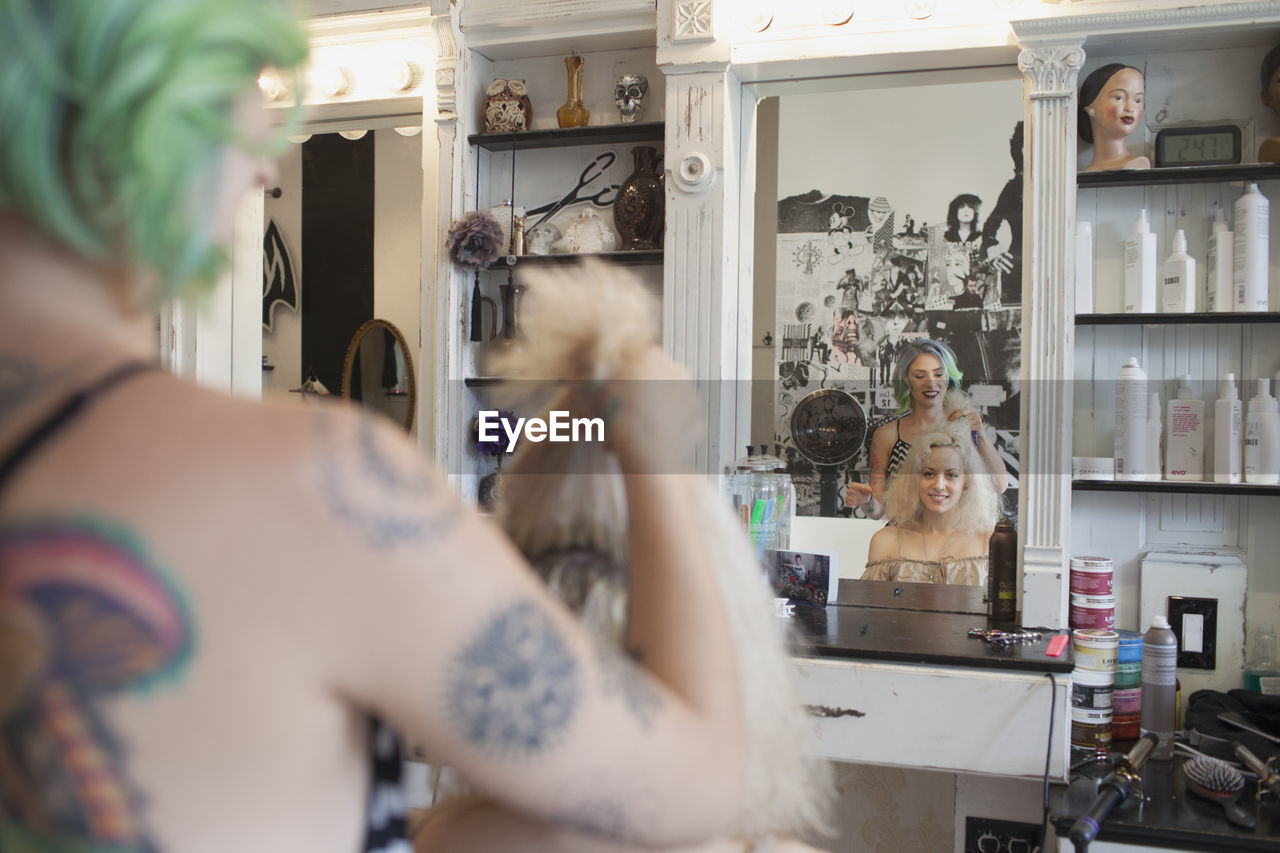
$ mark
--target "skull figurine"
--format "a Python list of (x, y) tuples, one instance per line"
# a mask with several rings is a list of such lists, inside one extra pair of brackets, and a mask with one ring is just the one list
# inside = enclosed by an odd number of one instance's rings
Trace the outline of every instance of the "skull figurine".
[(620, 110), (621, 122), (626, 123), (632, 123), (638, 120), (642, 111), (643, 101), (648, 91), (648, 82), (646, 76), (633, 74), (624, 74), (619, 77), (615, 87), (615, 102)]

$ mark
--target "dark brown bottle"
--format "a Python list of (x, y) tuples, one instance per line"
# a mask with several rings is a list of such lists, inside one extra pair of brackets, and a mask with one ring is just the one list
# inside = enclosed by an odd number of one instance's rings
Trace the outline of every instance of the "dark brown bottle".
[(1011, 519), (1003, 517), (996, 525), (989, 541), (988, 593), (987, 614), (989, 622), (1012, 622), (1016, 619), (1017, 606), (1017, 533)]

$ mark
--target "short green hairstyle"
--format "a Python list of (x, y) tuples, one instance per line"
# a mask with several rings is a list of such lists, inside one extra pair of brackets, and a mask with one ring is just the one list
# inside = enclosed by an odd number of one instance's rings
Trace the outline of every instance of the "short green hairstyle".
[(166, 295), (177, 295), (187, 285), (213, 282), (225, 258), (225, 248), (214, 243), (210, 213), (221, 155), (228, 144), (242, 145), (231, 117), (236, 100), (252, 90), (263, 67), (295, 68), (306, 58), (307, 40), (295, 16), (281, 0), (0, 0), (0, 173), (0, 205), (91, 260), (131, 262), (155, 271)]

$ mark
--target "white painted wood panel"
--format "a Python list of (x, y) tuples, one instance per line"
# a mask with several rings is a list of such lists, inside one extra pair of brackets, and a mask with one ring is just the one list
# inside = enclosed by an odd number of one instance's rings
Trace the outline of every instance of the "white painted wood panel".
[[(795, 664), (799, 694), (806, 704), (853, 708), (866, 714), (860, 717), (813, 718), (822, 755), (834, 760), (1042, 779), (1049, 738), (1051, 680), (1044, 674), (845, 660), (796, 659)], [(1057, 673), (1057, 687), (1052, 699), (1053, 715), (1051, 778), (1064, 780), (1069, 744), (1070, 677)]]

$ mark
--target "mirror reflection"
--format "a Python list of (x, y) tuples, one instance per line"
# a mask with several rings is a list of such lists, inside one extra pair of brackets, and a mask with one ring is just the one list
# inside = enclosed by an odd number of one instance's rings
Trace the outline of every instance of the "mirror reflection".
[(408, 430), (412, 427), (416, 391), (412, 360), (405, 338), (398, 328), (385, 320), (375, 319), (367, 322), (353, 336), (347, 349), (343, 368), (342, 397), (362, 403), (365, 408), (388, 417)]
[(825, 81), (763, 100), (758, 111), (752, 437), (785, 460), (795, 488), (797, 513), (789, 547), (804, 552), (837, 553), (842, 578), (984, 585), (986, 541), (1000, 511), (1016, 512), (1021, 344), (1022, 83), (1013, 67), (957, 74), (932, 73)]

